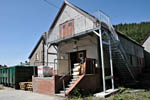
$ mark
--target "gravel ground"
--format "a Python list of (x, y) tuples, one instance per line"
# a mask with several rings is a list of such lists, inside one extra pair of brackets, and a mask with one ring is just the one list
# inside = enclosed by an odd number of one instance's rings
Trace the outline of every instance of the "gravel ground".
[(62, 100), (64, 99), (59, 97), (53, 96), (49, 96), (36, 93), (30, 92), (30, 91), (16, 90), (12, 88), (6, 88), (6, 87), (2, 90), (0, 90), (0, 100)]

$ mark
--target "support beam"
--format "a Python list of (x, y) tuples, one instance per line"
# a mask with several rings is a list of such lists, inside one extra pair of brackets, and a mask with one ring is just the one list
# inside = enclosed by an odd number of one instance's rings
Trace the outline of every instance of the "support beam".
[[(100, 42), (101, 57), (102, 69), (103, 85), (103, 91), (106, 92), (106, 88), (105, 84), (106, 86), (105, 81), (105, 70), (104, 63), (104, 59), (103, 46), (102, 40), (101, 29), (99, 29), (99, 34), (98, 35), (100, 39), (99, 43)], [(95, 32), (95, 34), (96, 34), (96, 33)]]
[(55, 46), (57, 45), (53, 45), (53, 47), (54, 47), (57, 52), (58, 50), (59, 49)]
[(51, 44), (46, 46), (48, 47), (47, 50), (47, 64), (46, 64), (48, 67), (48, 51), (51, 46)]
[(102, 36), (101, 32), (101, 28), (99, 28), (99, 33), (94, 30), (93, 32), (98, 36), (100, 40), (99, 41), (100, 45), (101, 57), (102, 68), (102, 72), (103, 84), (103, 91), (106, 92), (106, 88), (105, 84), (106, 86), (105, 81), (105, 70), (104, 63), (104, 59), (103, 46)]
[(98, 36), (100, 37), (100, 34), (98, 33), (94, 30), (93, 32)]
[(109, 49), (110, 61), (111, 74), (112, 78), (111, 79), (112, 85), (112, 89), (114, 89), (114, 82), (113, 73), (113, 69), (112, 56), (111, 43), (109, 39)]

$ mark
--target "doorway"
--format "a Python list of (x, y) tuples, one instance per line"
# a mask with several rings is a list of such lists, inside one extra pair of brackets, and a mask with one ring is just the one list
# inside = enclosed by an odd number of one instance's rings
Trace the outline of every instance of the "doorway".
[(85, 62), (86, 54), (86, 50), (82, 50), (84, 51), (79, 51), (70, 53), (70, 59), (71, 63), (70, 61), (71, 65), (71, 68), (70, 66), (71, 70), (71, 74), (73, 72), (72, 69), (74, 68), (74, 64), (79, 63), (79, 64), (83, 64)]

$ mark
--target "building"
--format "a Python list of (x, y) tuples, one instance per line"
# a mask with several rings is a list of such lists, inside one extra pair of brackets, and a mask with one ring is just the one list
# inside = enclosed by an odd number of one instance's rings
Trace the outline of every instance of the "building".
[(150, 53), (150, 45), (149, 47), (150, 41), (150, 34), (147, 34), (147, 35), (144, 40), (142, 44), (145, 50), (146, 51)]
[(44, 32), (40, 38), (38, 42), (32, 51), (28, 58), (29, 58), (29, 61), (30, 65), (43, 66), (45, 65), (45, 49), (46, 43), (45, 39), (46, 33)]
[[(53, 62), (54, 65), (47, 63), (47, 66), (52, 66), (54, 71), (55, 71), (55, 75), (51, 77), (42, 77), (44, 78), (33, 77), (33, 91), (50, 95), (58, 94), (56, 95), (69, 95), (75, 87), (82, 89), (93, 92), (102, 91), (106, 91), (109, 89), (114, 89), (115, 84), (124, 84), (136, 81), (136, 78), (141, 71), (144, 65), (143, 64), (144, 56), (143, 52), (144, 48), (139, 44), (133, 40), (119, 32), (115, 31), (112, 25), (108, 16), (102, 12), (98, 11), (95, 16), (86, 12), (85, 11), (66, 1), (65, 1), (59, 11), (50, 28), (48, 32), (47, 43), (47, 53), (46, 58), (48, 62)], [(96, 16), (101, 15), (100, 18)]]
[(144, 40), (142, 44), (143, 48), (144, 46), (144, 50), (145, 62), (145, 66), (148, 67), (150, 66), (150, 61), (149, 63), (150, 55), (150, 44), (149, 46), (150, 42), (150, 34), (147, 34), (147, 35)]

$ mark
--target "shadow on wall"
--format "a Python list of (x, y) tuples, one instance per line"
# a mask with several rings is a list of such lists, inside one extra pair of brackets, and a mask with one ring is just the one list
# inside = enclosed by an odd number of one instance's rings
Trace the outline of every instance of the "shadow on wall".
[(150, 60), (149, 62), (150, 58), (150, 53), (144, 50), (144, 54), (145, 62), (145, 67), (150, 67)]

